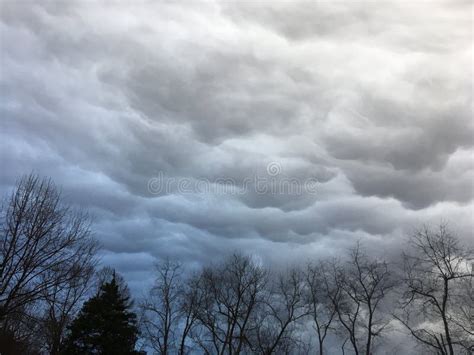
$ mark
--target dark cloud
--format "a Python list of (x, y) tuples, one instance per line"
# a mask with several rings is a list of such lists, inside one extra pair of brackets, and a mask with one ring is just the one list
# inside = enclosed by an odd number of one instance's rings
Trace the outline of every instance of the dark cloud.
[[(469, 2), (387, 2), (289, 3), (204, 3), (44, 2), (40, 3), (4, 1), (0, 13), (1, 114), (0, 151), (2, 192), (10, 189), (19, 175), (33, 170), (52, 177), (63, 189), (66, 201), (88, 208), (95, 217), (94, 233), (103, 246), (104, 262), (119, 268), (136, 287), (147, 280), (146, 271), (155, 258), (172, 257), (195, 265), (242, 247), (273, 265), (295, 262), (320, 255), (338, 255), (356, 240), (363, 240), (371, 249), (394, 254), (414, 227), (425, 222), (452, 221), (465, 241), (472, 238), (473, 169), (472, 76), (472, 21)], [(270, 185), (280, 186), (284, 181), (319, 181), (312, 193), (279, 193), (258, 190), (250, 181), (256, 177), (268, 179)], [(185, 180), (193, 184), (206, 184), (207, 190), (182, 192), (176, 184), (158, 193), (151, 191), (149, 183), (161, 175), (175, 183)], [(277, 163), (280, 169), (274, 177), (266, 171), (270, 163)], [(221, 179), (233, 185), (231, 191), (222, 192)]]

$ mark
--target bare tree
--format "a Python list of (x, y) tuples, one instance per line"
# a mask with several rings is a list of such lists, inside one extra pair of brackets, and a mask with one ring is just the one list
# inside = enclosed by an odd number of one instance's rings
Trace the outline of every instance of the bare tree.
[(95, 249), (89, 249), (76, 266), (69, 271), (73, 273), (67, 283), (60, 285), (55, 285), (51, 290), (47, 290), (44, 295), (44, 300), (39, 304), (42, 310), (42, 314), (39, 319), (39, 330), (38, 334), (44, 341), (44, 346), (49, 354), (54, 355), (61, 354), (63, 350), (65, 341), (67, 328), (71, 323), (74, 317), (78, 312), (81, 305), (90, 290), (94, 273), (95, 261), (94, 255)]
[(336, 312), (340, 326), (345, 332), (355, 354), (363, 353), (370, 355), (374, 347), (374, 339), (381, 334), (389, 322), (387, 315), (379, 308), (389, 292), (394, 288), (395, 284), (386, 262), (370, 259), (362, 252), (359, 243), (350, 252), (349, 261), (343, 266), (335, 262), (328, 268), (324, 281), (327, 293)]
[(448, 230), (446, 225), (441, 225), (435, 230), (425, 227), (414, 234), (410, 240), (411, 252), (404, 255), (404, 284), (405, 288), (403, 296), (402, 312), (394, 316), (410, 331), (413, 337), (420, 343), (439, 354), (455, 355), (456, 349), (470, 352), (474, 351), (474, 343), (473, 290), (472, 284), (473, 276), (472, 263), (474, 259), (473, 252), (461, 246), (455, 236)]
[(350, 340), (356, 354), (359, 354), (358, 337), (358, 327), (360, 307), (360, 303), (353, 304), (349, 301), (349, 297), (344, 292), (345, 273), (339, 261), (334, 260), (320, 265), (321, 275), (325, 294), (326, 294), (330, 302), (331, 306), (335, 311), (340, 329), (336, 329), (344, 336), (344, 341), (342, 345), (342, 352), (345, 353), (345, 346), (348, 340)]
[(193, 332), (196, 327), (195, 326), (198, 320), (199, 305), (202, 305), (202, 294), (199, 289), (198, 278), (194, 276), (186, 280), (182, 289), (180, 308), (181, 312), (181, 328), (179, 350), (179, 354), (183, 355), (187, 353), (191, 350), (193, 350), (191, 339), (193, 339)]
[(187, 349), (186, 341), (196, 320), (196, 316), (197, 290), (192, 283), (187, 283), (182, 276), (181, 265), (168, 259), (156, 265), (156, 272), (157, 276), (154, 284), (147, 297), (142, 302), (140, 306), (143, 314), (142, 325), (144, 336), (148, 342), (158, 353), (163, 354), (176, 353), (185, 354)]
[(9, 316), (8, 327), (4, 326), (0, 331), (0, 352), (3, 354), (39, 354), (44, 347), (44, 342), (42, 338), (37, 336), (41, 329), (36, 315), (39, 314), (38, 303), (36, 302), (22, 307), (14, 313)]
[(298, 343), (293, 333), (297, 322), (308, 314), (308, 309), (304, 293), (305, 287), (304, 280), (304, 276), (301, 270), (294, 268), (280, 275), (277, 279), (264, 302), (256, 324), (256, 343), (255, 349), (262, 354), (269, 355), (275, 353), (284, 353), (288, 351)]
[(392, 291), (395, 286), (395, 280), (389, 270), (388, 264), (384, 261), (373, 259), (369, 259), (362, 251), (358, 243), (355, 248), (351, 252), (350, 268), (347, 273), (344, 290), (354, 303), (362, 303), (364, 314), (364, 320), (363, 327), (366, 331), (365, 348), (365, 352), (367, 355), (371, 354), (374, 346), (373, 342), (376, 337), (380, 336), (382, 332), (390, 321), (384, 312), (379, 312), (381, 304), (385, 299), (388, 292)]
[(331, 289), (324, 287), (324, 275), (327, 274), (327, 264), (321, 263), (318, 265), (308, 265), (305, 275), (306, 291), (306, 301), (309, 306), (309, 313), (314, 323), (314, 327), (317, 333), (319, 354), (323, 355), (324, 351), (324, 342), (330, 330), (336, 315), (336, 309), (331, 301), (328, 292)]
[(50, 179), (42, 179), (35, 175), (31, 174), (20, 179), (13, 193), (3, 206), (1, 212), (0, 271), (0, 327), (7, 329), (9, 320), (16, 318), (33, 304), (39, 300), (51, 299), (57, 290), (77, 281), (77, 267), (82, 264), (85, 256), (93, 255), (98, 246), (90, 236), (89, 219), (86, 214), (64, 205), (61, 201), (61, 194)]
[(263, 300), (267, 278), (267, 272), (249, 257), (236, 254), (217, 266), (204, 268), (199, 278), (199, 288), (201, 302), (199, 306), (198, 316), (200, 327), (196, 341), (205, 353), (228, 354), (239, 354), (250, 347), (249, 339), (252, 325), (252, 318), (255, 314), (258, 306)]

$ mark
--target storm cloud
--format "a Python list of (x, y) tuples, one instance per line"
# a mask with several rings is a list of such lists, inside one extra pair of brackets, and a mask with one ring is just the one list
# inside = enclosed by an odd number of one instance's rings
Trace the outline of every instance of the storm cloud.
[[(55, 1), (45, 2), (3, 1), (1, 5), (1, 72), (0, 131), (1, 189), (6, 193), (19, 175), (33, 171), (52, 177), (62, 188), (67, 201), (89, 209), (95, 218), (94, 234), (104, 247), (104, 262), (118, 268), (132, 282), (140, 283), (154, 259), (169, 256), (193, 264), (205, 263), (213, 256), (237, 249), (247, 249), (272, 263), (285, 263), (321, 255), (335, 255), (359, 239), (390, 254), (418, 224), (447, 220), (466, 241), (472, 240), (473, 183), (472, 58), (472, 4), (467, 1), (444, 1), (320, 2), (193, 2)], [(270, 183), (318, 181), (316, 191), (296, 193), (257, 190), (254, 177), (272, 178)], [(207, 191), (171, 189), (150, 192), (150, 181), (159, 176), (192, 184), (210, 182)], [(223, 192), (219, 180), (231, 182), (235, 190)], [(276, 162), (277, 174), (269, 176), (268, 165)]]

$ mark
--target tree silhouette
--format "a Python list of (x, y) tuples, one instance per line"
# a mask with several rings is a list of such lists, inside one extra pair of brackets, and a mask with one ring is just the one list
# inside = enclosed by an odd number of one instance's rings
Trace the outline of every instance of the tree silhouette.
[(401, 308), (395, 316), (409, 331), (412, 336), (421, 344), (432, 351), (442, 355), (464, 353), (471, 354), (474, 349), (474, 311), (473, 300), (474, 288), (473, 284), (474, 276), (474, 271), (473, 267), (474, 255), (473, 251), (463, 246), (458, 239), (445, 224), (441, 224), (437, 229), (431, 229), (426, 226), (415, 233), (410, 241), (410, 253), (404, 254), (404, 268), (405, 274), (403, 280), (404, 287), (401, 300)]
[(114, 275), (111, 281), (104, 283), (100, 288), (98, 294), (87, 301), (84, 305), (81, 311), (70, 327), (70, 335), (67, 343), (66, 354), (138, 354), (134, 349), (138, 334), (138, 330), (136, 324), (136, 315), (130, 310), (131, 304), (129, 297), (122, 293)]

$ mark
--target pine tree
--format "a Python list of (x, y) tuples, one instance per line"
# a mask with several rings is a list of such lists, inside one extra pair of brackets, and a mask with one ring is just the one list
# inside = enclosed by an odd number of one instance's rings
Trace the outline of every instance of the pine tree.
[(82, 309), (77, 317), (70, 326), (70, 334), (68, 338), (65, 354), (78, 355), (83, 354), (123, 355), (138, 354), (134, 349), (138, 334), (136, 322), (136, 314), (130, 311), (131, 305), (129, 297), (122, 293), (114, 275), (111, 281), (103, 283), (99, 290), (98, 294), (85, 302)]

